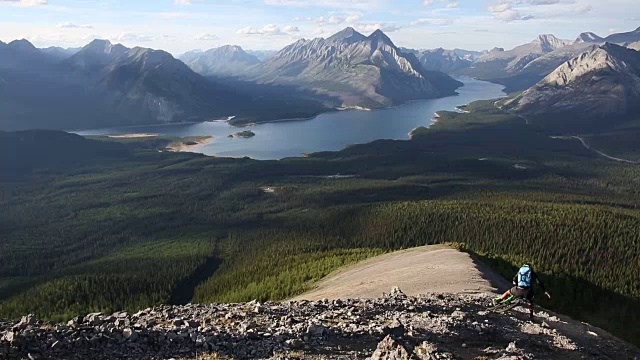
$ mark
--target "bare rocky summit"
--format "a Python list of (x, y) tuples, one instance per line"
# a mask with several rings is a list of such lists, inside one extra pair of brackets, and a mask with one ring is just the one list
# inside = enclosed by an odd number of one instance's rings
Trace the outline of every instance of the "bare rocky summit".
[(455, 94), (455, 89), (463, 85), (442, 72), (425, 70), (414, 55), (403, 53), (382, 31), (377, 30), (367, 37), (352, 28), (347, 28), (328, 38), (302, 39), (284, 48), (254, 68), (252, 78), (257, 81), (265, 83), (273, 83), (298, 86), (340, 99), (341, 105), (351, 107), (377, 108), (396, 104), (406, 101), (441, 97)]
[(597, 328), (542, 312), (532, 322), (524, 312), (514, 311), (510, 314), (499, 314), (487, 310), (488, 295), (428, 295), (410, 298), (396, 289), (378, 299), (327, 300), (273, 303), (214, 304), (210, 305), (160, 306), (143, 310), (134, 314), (123, 312), (111, 314), (93, 313), (59, 324), (43, 322), (30, 315), (18, 321), (0, 322), (0, 358), (7, 359), (208, 359), (212, 358), (263, 359), (576, 359), (633, 359), (639, 356), (639, 350)]

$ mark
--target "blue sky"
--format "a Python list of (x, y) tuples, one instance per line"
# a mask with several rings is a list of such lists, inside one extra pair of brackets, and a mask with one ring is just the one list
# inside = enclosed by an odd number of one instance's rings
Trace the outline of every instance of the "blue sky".
[(0, 39), (5, 42), (20, 38), (27, 38), (39, 47), (56, 45), (66, 47), (82, 46), (94, 38), (103, 38), (129, 46), (141, 46), (167, 50), (175, 54), (194, 49), (206, 49), (227, 44), (237, 44), (249, 49), (278, 49), (300, 38), (326, 37), (348, 25), (366, 34), (378, 29), (385, 31), (397, 45), (415, 48), (461, 48), (477, 50), (498, 47), (510, 48), (532, 40), (537, 34), (552, 33), (561, 38), (575, 39), (582, 31), (592, 31), (602, 36), (615, 32), (633, 30), (640, 26), (640, 7), (637, 0), (368, 0), (0, 0)]

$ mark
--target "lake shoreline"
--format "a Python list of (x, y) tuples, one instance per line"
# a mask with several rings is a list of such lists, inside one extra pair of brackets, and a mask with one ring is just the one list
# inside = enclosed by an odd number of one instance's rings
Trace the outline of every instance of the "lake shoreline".
[[(135, 129), (114, 127), (82, 132), (78, 135), (99, 135), (129, 133), (157, 133), (162, 137), (179, 137), (213, 135), (216, 139), (205, 144), (190, 147), (188, 151), (219, 157), (251, 158), (258, 160), (276, 160), (295, 157), (303, 157), (313, 153), (341, 151), (353, 144), (364, 144), (379, 140), (411, 140), (414, 128), (429, 127), (443, 119), (437, 119), (447, 111), (458, 112), (459, 108), (476, 101), (504, 97), (503, 86), (471, 79), (465, 79), (465, 86), (461, 88), (452, 96), (426, 100), (414, 100), (388, 107), (370, 110), (342, 109), (332, 109), (313, 116), (262, 121), (249, 124), (234, 125), (232, 121), (220, 119), (180, 126), (173, 124), (166, 126), (143, 126)], [(257, 136), (241, 141), (228, 137), (242, 130), (251, 131)]]

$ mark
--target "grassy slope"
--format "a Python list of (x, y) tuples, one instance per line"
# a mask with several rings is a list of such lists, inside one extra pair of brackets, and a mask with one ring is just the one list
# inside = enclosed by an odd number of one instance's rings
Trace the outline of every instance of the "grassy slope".
[[(573, 141), (555, 140), (485, 102), (472, 105), (470, 114), (446, 113), (434, 128), (418, 130), (412, 141), (378, 141), (371, 144), (355, 146), (338, 153), (320, 153), (309, 158), (259, 162), (246, 159), (215, 159), (192, 154), (163, 154), (144, 141), (121, 144), (123, 151), (108, 153), (98, 162), (93, 155), (44, 171), (38, 162), (17, 178), (2, 179), (0, 195), (0, 227), (3, 240), (0, 255), (0, 316), (16, 316), (30, 311), (49, 318), (64, 318), (80, 312), (96, 310), (134, 309), (172, 300), (191, 274), (213, 257), (224, 260), (217, 271), (195, 288), (195, 299), (202, 302), (285, 298), (303, 291), (314, 281), (343, 265), (394, 249), (441, 242), (459, 242), (472, 251), (487, 255), (508, 273), (512, 265), (531, 260), (551, 284), (555, 296), (551, 306), (606, 327), (638, 343), (640, 334), (619, 330), (637, 325), (640, 294), (639, 186), (640, 167), (603, 160)], [(593, 308), (593, 299), (615, 299), (617, 307)], [(320, 176), (339, 173), (359, 176), (345, 179), (327, 179)], [(273, 193), (262, 191), (263, 186), (275, 189)]]

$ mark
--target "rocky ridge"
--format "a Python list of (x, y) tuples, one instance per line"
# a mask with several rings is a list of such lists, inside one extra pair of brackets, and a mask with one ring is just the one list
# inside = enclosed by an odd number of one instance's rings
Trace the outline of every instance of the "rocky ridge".
[(524, 115), (529, 116), (556, 114), (570, 114), (574, 117), (603, 118), (614, 115), (625, 115), (638, 108), (638, 103), (640, 99), (640, 52), (616, 45), (607, 43), (601, 46), (594, 46), (587, 51), (560, 66), (539, 83), (519, 96), (504, 103), (506, 108)]
[(284, 48), (254, 68), (252, 79), (262, 83), (273, 83), (299, 86), (340, 99), (342, 106), (376, 108), (393, 105), (406, 101), (440, 97), (453, 95), (461, 83), (440, 72), (425, 70), (414, 55), (403, 53), (382, 31), (376, 30), (367, 37), (351, 28), (347, 28), (327, 38), (302, 39)]
[(119, 312), (111, 314), (95, 313), (75, 318), (66, 323), (58, 324), (43, 322), (30, 315), (24, 317), (19, 321), (0, 321), (0, 358), (13, 359), (125, 359), (217, 359), (231, 357), (239, 359), (452, 359), (572, 359), (596, 358), (609, 359), (638, 359), (639, 350), (599, 329), (539, 311), (537, 320), (530, 321), (524, 312), (516, 311), (506, 315), (487, 311), (488, 295), (429, 295), (410, 297), (396, 289), (378, 299), (327, 300), (271, 303), (214, 304), (210, 305), (160, 306), (133, 313)]

